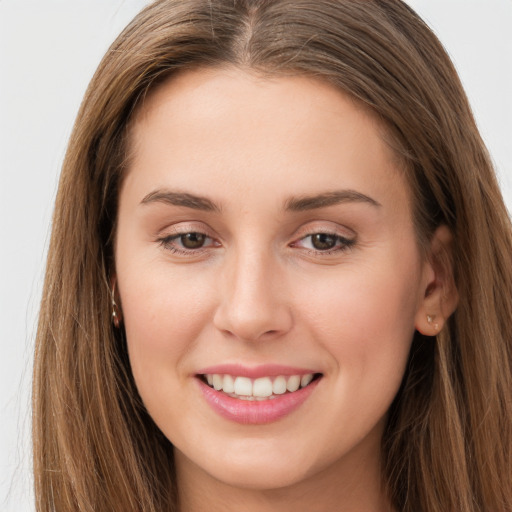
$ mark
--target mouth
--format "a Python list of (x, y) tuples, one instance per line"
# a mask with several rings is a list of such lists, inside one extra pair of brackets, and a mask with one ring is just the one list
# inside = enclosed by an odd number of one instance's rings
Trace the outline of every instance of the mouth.
[(322, 377), (321, 373), (312, 373), (299, 373), (291, 375), (285, 375), (263, 376), (256, 378), (225, 373), (212, 373), (198, 374), (197, 377), (210, 388), (231, 398), (247, 401), (255, 401), (259, 402), (272, 400), (295, 393), (310, 386)]
[(226, 363), (201, 369), (195, 375), (201, 393), (207, 404), (223, 418), (236, 423), (247, 425), (267, 424), (275, 422), (288, 416), (301, 407), (313, 395), (323, 377), (322, 373), (316, 372), (312, 369), (308, 369), (275, 364), (266, 364), (254, 366)]

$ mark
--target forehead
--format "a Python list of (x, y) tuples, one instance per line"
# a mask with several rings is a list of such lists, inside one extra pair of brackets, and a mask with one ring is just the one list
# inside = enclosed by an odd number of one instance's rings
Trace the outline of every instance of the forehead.
[(209, 115), (217, 116), (219, 112), (234, 114), (230, 121), (238, 120), (247, 115), (263, 120), (262, 108), (265, 104), (274, 108), (273, 126), (278, 119), (277, 115), (285, 113), (290, 120), (303, 120), (311, 116), (313, 111), (343, 115), (350, 109), (372, 124), (375, 130), (383, 134), (386, 130), (385, 124), (371, 108), (324, 80), (304, 75), (271, 75), (232, 66), (224, 67), (206, 67), (178, 72), (148, 91), (137, 108), (131, 131), (135, 133), (152, 117), (158, 116), (162, 109), (171, 109), (177, 114), (183, 114), (192, 122), (196, 120), (207, 121)]
[(154, 185), (165, 186), (170, 180), (175, 187), (188, 188), (192, 185), (201, 193), (209, 193), (218, 181), (232, 184), (238, 192), (245, 193), (258, 187), (278, 189), (291, 195), (320, 192), (326, 187), (355, 188), (362, 187), (379, 194), (378, 188), (406, 188), (395, 154), (385, 142), (386, 132), (382, 122), (371, 111), (326, 82), (304, 76), (266, 77), (234, 68), (189, 70), (177, 74), (150, 92), (139, 108), (131, 127), (129, 139), (131, 162), (128, 172), (144, 188), (143, 183), (152, 180)]

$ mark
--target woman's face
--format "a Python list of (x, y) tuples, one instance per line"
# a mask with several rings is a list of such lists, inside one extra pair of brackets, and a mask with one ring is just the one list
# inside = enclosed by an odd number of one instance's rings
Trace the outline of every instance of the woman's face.
[(423, 303), (433, 270), (421, 259), (413, 226), (408, 188), (389, 147), (381, 139), (381, 127), (372, 116), (330, 85), (304, 77), (264, 78), (233, 69), (188, 71), (163, 84), (146, 99), (131, 132), (132, 159), (121, 191), (116, 246), (116, 272), (131, 365), (137, 387), (150, 415), (175, 448), (178, 471), (240, 487), (266, 489), (282, 487), (334, 472), (357, 477), (378, 474), (380, 442), (387, 411), (401, 383), (415, 326), (425, 312)]

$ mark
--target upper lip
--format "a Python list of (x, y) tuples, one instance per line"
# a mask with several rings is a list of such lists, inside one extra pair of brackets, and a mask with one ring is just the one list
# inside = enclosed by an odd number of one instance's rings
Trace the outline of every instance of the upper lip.
[(197, 375), (218, 374), (248, 377), (249, 378), (254, 379), (262, 377), (268, 377), (298, 375), (302, 375), (321, 372), (306, 368), (293, 367), (285, 365), (273, 364), (265, 364), (254, 366), (248, 366), (241, 364), (226, 363), (228, 364), (220, 364), (206, 367), (196, 371)]

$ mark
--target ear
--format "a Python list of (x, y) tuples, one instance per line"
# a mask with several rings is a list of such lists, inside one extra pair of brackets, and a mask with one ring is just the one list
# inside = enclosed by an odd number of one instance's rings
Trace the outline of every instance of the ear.
[(428, 336), (435, 336), (441, 331), (450, 315), (454, 312), (458, 304), (459, 296), (456, 288), (453, 274), (452, 251), (452, 245), (453, 237), (448, 227), (443, 225), (436, 230), (432, 237), (428, 255), (424, 264), (422, 289), (423, 295), (416, 314), (415, 327), (421, 333)]

